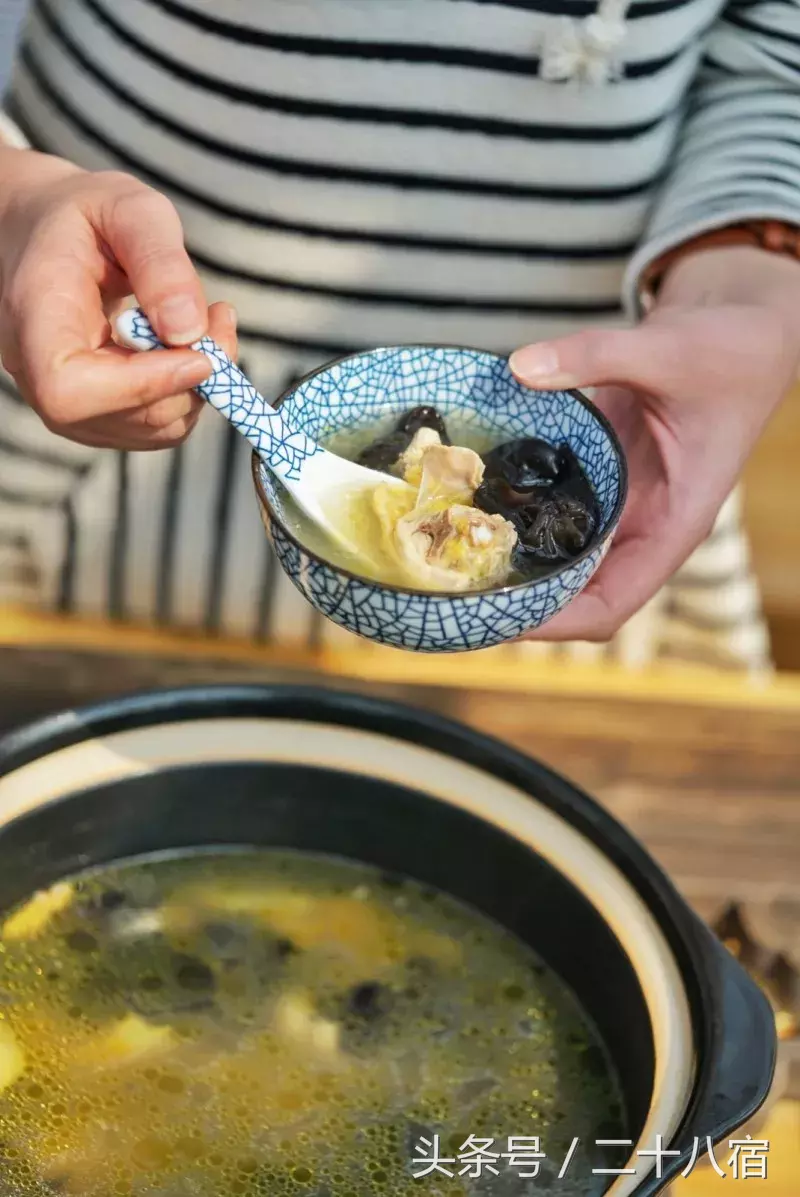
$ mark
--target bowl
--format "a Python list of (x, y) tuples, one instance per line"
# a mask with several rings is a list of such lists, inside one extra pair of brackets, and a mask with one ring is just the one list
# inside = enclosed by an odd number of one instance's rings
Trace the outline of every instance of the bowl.
[[(217, 846), (277, 846), (346, 857), (414, 878), (470, 904), (529, 944), (573, 993), (601, 1037), (619, 1076), (628, 1118), (631, 1173), (603, 1181), (612, 1197), (654, 1197), (706, 1150), (707, 1139), (730, 1155), (729, 1139), (765, 1102), (773, 1074), (777, 1040), (771, 1006), (754, 982), (687, 905), (639, 843), (599, 805), (562, 778), (522, 754), (435, 714), (355, 695), (309, 688), (211, 687), (130, 697), (42, 721), (0, 741), (0, 911), (84, 868), (171, 850)], [(667, 1153), (660, 1168), (652, 1155), (659, 1137)]]
[(504, 440), (533, 435), (572, 447), (595, 490), (601, 513), (600, 534), (580, 556), (532, 580), (488, 591), (464, 593), (427, 592), (373, 582), (324, 559), (299, 540), (287, 521), (282, 490), (255, 454), (253, 472), (261, 515), (281, 566), (303, 596), (322, 614), (353, 633), (385, 645), (422, 652), (452, 652), (487, 648), (514, 640), (543, 625), (580, 593), (602, 562), (618, 524), (626, 496), (627, 472), (622, 448), (610, 424), (585, 396), (575, 391), (542, 392), (525, 388), (511, 374), (506, 359), (487, 352), (455, 347), (396, 347), (378, 349), (340, 359), (305, 377), (277, 401), (293, 424), (317, 441), (338, 431), (372, 423), (389, 413), (398, 415), (418, 405), (435, 405), (446, 417), (456, 411), (468, 414), (477, 427)]

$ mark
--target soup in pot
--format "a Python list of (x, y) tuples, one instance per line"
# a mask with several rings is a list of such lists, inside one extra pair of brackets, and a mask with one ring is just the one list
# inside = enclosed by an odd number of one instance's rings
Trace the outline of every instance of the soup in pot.
[(228, 850), (184, 853), (125, 862), (70, 878), (5, 915), (0, 932), (0, 1196), (5, 1197), (229, 1197), (337, 1197), (540, 1193), (550, 1187), (567, 1197), (602, 1193), (609, 1179), (592, 1171), (622, 1164), (595, 1141), (628, 1137), (619, 1084), (598, 1036), (572, 996), (526, 945), (476, 911), (417, 883), (343, 860), (285, 850)]

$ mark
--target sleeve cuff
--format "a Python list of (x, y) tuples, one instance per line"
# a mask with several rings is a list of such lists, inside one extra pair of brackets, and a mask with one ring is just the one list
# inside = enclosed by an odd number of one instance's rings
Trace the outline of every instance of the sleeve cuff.
[(628, 263), (623, 279), (622, 300), (624, 309), (629, 319), (638, 322), (644, 315), (640, 297), (640, 283), (645, 270), (662, 255), (704, 234), (745, 222), (773, 220), (800, 227), (800, 217), (796, 206), (776, 204), (767, 208), (763, 203), (740, 207), (702, 217), (660, 234), (643, 242)]

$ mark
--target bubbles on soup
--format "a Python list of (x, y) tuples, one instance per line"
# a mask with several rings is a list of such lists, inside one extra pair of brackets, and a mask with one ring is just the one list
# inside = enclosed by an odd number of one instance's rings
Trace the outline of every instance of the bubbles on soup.
[[(195, 853), (129, 863), (85, 874), (11, 912), (0, 931), (0, 1196), (168, 1197), (348, 1197), (367, 1192), (394, 1197), (425, 1191), (447, 1194), (542, 1192), (577, 1136), (582, 1142), (558, 1191), (572, 1197), (602, 1192), (591, 1147), (597, 1137), (625, 1138), (620, 1098), (603, 1050), (570, 996), (525, 946), (482, 916), (416, 883), (346, 862), (278, 851)], [(510, 1137), (540, 1137), (543, 1159), (534, 1183), (503, 1158)], [(471, 1143), (493, 1139), (491, 1168), (475, 1168)], [(419, 1180), (429, 1143), (448, 1164)]]

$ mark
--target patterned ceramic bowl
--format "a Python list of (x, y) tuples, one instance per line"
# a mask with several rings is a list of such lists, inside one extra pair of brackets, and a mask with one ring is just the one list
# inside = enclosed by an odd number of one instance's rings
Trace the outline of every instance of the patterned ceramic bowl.
[(357, 635), (394, 647), (425, 652), (449, 652), (482, 649), (513, 640), (547, 622), (586, 586), (608, 549), (625, 503), (627, 470), (621, 446), (606, 419), (579, 392), (539, 392), (526, 389), (515, 380), (505, 359), (486, 352), (450, 347), (385, 347), (339, 360), (307, 376), (278, 400), (292, 424), (319, 442), (344, 429), (373, 423), (385, 414), (400, 414), (420, 404), (435, 405), (445, 417), (457, 411), (501, 441), (534, 435), (557, 444), (568, 443), (577, 456), (597, 495), (601, 513), (601, 532), (589, 549), (572, 561), (528, 582), (488, 591), (462, 593), (422, 592), (369, 581), (325, 560), (303, 545), (288, 524), (281, 490), (256, 456), (252, 468), (262, 517), (282, 567), (302, 594), (324, 615)]

